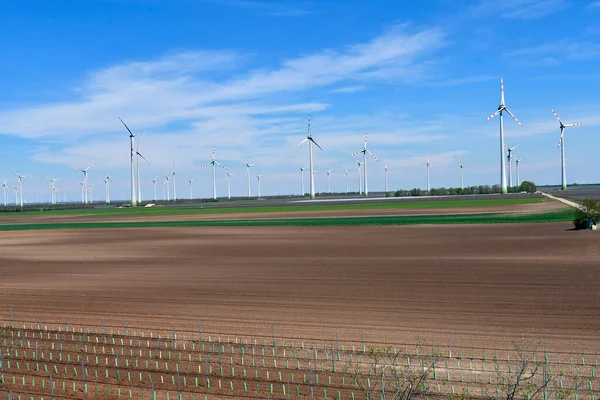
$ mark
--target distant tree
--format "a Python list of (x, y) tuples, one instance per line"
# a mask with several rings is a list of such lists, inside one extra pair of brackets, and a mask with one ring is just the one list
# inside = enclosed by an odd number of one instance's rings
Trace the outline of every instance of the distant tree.
[(415, 188), (410, 191), (411, 192), (411, 196), (420, 196), (422, 194), (422, 190), (418, 188)]
[(586, 199), (581, 204), (580, 208), (576, 209), (574, 215), (573, 222), (576, 229), (587, 229), (588, 225), (590, 221), (596, 224), (600, 222), (600, 204), (596, 201), (592, 199)]
[(537, 187), (534, 182), (528, 181), (523, 181), (519, 187), (519, 191), (523, 191), (529, 193), (534, 193), (537, 191)]
[(494, 184), (491, 188), (491, 192), (489, 193), (501, 193), (501, 188), (499, 184)]

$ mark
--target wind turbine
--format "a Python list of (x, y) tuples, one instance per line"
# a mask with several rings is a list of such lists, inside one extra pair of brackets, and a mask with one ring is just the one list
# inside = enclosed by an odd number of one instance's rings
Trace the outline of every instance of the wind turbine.
[(303, 172), (307, 169), (307, 167), (303, 167), (299, 165), (297, 165), (300, 170), (301, 174), (301, 195), (302, 197), (305, 195), (304, 186)]
[(349, 191), (348, 188), (348, 177), (352, 175), (348, 172), (347, 168), (345, 171), (346, 181), (346, 193), (347, 195)]
[(566, 173), (566, 168), (564, 142), (564, 132), (565, 128), (570, 127), (575, 127), (583, 125), (581, 124), (564, 124), (555, 111), (551, 109), (559, 123), (561, 133), (559, 141), (559, 145), (561, 148), (561, 154), (562, 174), (561, 178), (562, 190), (567, 190)]
[(19, 187), (20, 193), (20, 206), (23, 207), (23, 188), (22, 179), (31, 177), (31, 175), (21, 175), (15, 170), (13, 170), (17, 176), (18, 177), (17, 186)]
[(329, 194), (331, 194), (330, 181), (331, 173), (331, 169), (324, 173), (327, 175), (327, 190)]
[(506, 170), (504, 158), (504, 146), (505, 148), (504, 139), (503, 114), (505, 110), (521, 127), (522, 124), (511, 112), (505, 105), (504, 86), (503, 80), (501, 77), (501, 102), (499, 106), (497, 111), (486, 119), (487, 121), (491, 119), (497, 115), (499, 115), (500, 127), (500, 146), (501, 158), (500, 156), (501, 164), (501, 192), (505, 195), (508, 191), (506, 183)]
[(18, 205), (19, 203), (18, 192), (20, 185), (18, 181), (17, 181), (15, 185), (15, 205)]
[(463, 171), (464, 166), (462, 162), (460, 162), (460, 172), (461, 186), (461, 190), (464, 190), (464, 186)]
[(3, 195), (4, 202), (4, 206), (7, 206), (8, 202), (8, 193), (7, 195), (8, 188), (7, 181), (5, 180), (2, 186), (3, 186), (3, 191), (4, 197)]
[(258, 195), (259, 199), (261, 197), (260, 190), (260, 179), (262, 175), (263, 174), (260, 174), (256, 176), (258, 181)]
[(110, 182), (115, 182), (111, 179), (110, 175), (107, 175), (102, 181), (104, 182), (105, 186), (105, 202), (108, 204), (110, 204)]
[(227, 169), (221, 164), (215, 160), (215, 150), (213, 146), (212, 151), (212, 157), (211, 161), (206, 164), (202, 166), (202, 169), (208, 166), (208, 165), (212, 165), (212, 169), (213, 187), (213, 200), (217, 200), (216, 189), (216, 179), (215, 164), (218, 165), (224, 169)]
[(156, 176), (152, 181), (153, 185), (154, 199), (155, 203), (157, 200), (156, 191), (156, 187), (158, 176)]
[(191, 201), (193, 197), (192, 186), (193, 180), (196, 178), (192, 178), (188, 179), (188, 181), (190, 186), (189, 191), (189, 198)]
[(251, 195), (251, 179), (250, 168), (253, 167), (260, 165), (259, 163), (250, 163), (247, 161), (242, 157), (241, 156), (241, 161), (246, 165), (247, 169), (246, 173), (248, 185), (248, 196), (250, 199)]
[(169, 201), (170, 201), (170, 190), (169, 181), (170, 177), (169, 176), (165, 171), (166, 192), (167, 196), (166, 200)]
[(137, 206), (135, 186), (134, 163), (135, 150), (134, 149), (134, 138), (135, 136), (129, 128), (124, 122), (121, 118), (118, 118), (126, 128), (129, 133), (130, 141), (130, 148), (131, 180), (131, 206), (133, 207)]
[(362, 185), (361, 170), (361, 166), (364, 164), (355, 158), (354, 159), (357, 163), (358, 167), (357, 174), (359, 186), (359, 195), (362, 195)]
[(232, 173), (227, 169), (225, 168), (226, 173), (226, 177), (225, 179), (227, 183), (228, 193), (228, 199), (231, 199), (230, 181), (231, 176), (236, 176), (236, 175)]
[[(56, 205), (60, 198), (60, 192), (54, 185), (52, 188), (52, 194), (54, 198), (54, 205), (55, 203)], [(56, 193), (56, 195), (53, 194)]]
[(166, 197), (166, 192), (168, 189), (168, 180), (166, 179), (162, 181), (163, 200), (164, 202), (167, 198)]
[(354, 157), (362, 152), (363, 156), (363, 161), (364, 177), (363, 175), (364, 183), (364, 195), (368, 197), (368, 191), (367, 168), (367, 154), (371, 155), (372, 156), (374, 160), (378, 161), (377, 157), (372, 153), (368, 150), (367, 151), (368, 134), (366, 134), (365, 137), (364, 145), (363, 149), (351, 155)]
[(87, 192), (88, 172), (94, 165), (96, 163), (93, 163), (88, 166), (89, 167), (83, 168), (72, 167), (75, 170), (81, 171), (84, 175), (84, 185), (85, 191), (84, 204), (87, 204), (88, 202)]
[(310, 114), (308, 120), (308, 132), (307, 137), (294, 147), (297, 147), (306, 142), (308, 142), (309, 148), (309, 158), (310, 180), (311, 178), (310, 185), (310, 198), (315, 200), (314, 179), (313, 156), (312, 148), (312, 144), (316, 145), (319, 149), (324, 150), (316, 143), (311, 134), (310, 127), (311, 129)]
[(385, 174), (385, 191), (387, 194), (388, 190), (388, 174), (390, 171), (386, 163), (384, 170)]
[(82, 204), (86, 204), (84, 202), (85, 183), (85, 181), (81, 181), (83, 182), (80, 182), (81, 188)]
[(177, 200), (176, 189), (176, 178), (175, 167), (175, 163), (173, 163), (173, 170), (172, 174), (173, 184), (173, 200), (175, 201)]
[(519, 144), (518, 144), (512, 148), (507, 146), (506, 145), (508, 154), (507, 156), (508, 164), (509, 186), (509, 187), (513, 187), (512, 182), (512, 159), (515, 157), (511, 154), (515, 149), (519, 147)]
[(89, 200), (90, 204), (93, 203), (93, 192), (92, 190), (95, 185), (94, 185), (90, 183), (88, 186), (89, 190)]
[(516, 165), (517, 183), (517, 187), (521, 186), (520, 185), (519, 169), (519, 165), (522, 160), (523, 159), (516, 159)]
[(51, 199), (51, 204), (56, 204), (55, 195), (55, 183), (61, 178), (56, 178), (52, 179), (47, 176), (45, 177), (50, 181)]
[(140, 204), (142, 200), (141, 195), (141, 189), (140, 170), (140, 161), (139, 159), (140, 157), (148, 163), (149, 163), (147, 159), (139, 152), (139, 148), (140, 142), (139, 139), (137, 143), (136, 156), (137, 178), (137, 200)]
[(427, 157), (426, 165), (427, 173), (427, 191), (429, 194), (430, 190), (430, 167), (431, 165), (430, 160), (428, 155)]

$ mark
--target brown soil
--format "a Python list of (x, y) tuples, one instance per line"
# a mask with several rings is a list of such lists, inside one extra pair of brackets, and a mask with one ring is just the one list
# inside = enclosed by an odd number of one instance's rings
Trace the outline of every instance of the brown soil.
[(127, 326), (155, 330), (196, 332), (199, 316), (204, 334), (271, 337), (271, 321), (276, 336), (332, 344), (337, 332), (342, 343), (361, 343), (363, 329), (367, 343), (414, 343), (417, 336), (438, 346), (502, 348), (523, 336), (531, 342), (546, 339), (549, 348), (572, 352), (597, 351), (600, 344), (600, 235), (594, 232), (573, 232), (569, 223), (439, 226), (240, 228), (170, 228), (58, 231), (1, 232), (0, 239), (0, 320), (9, 321), (12, 307), (15, 320), (90, 326), (104, 325), (124, 328), (126, 313)]

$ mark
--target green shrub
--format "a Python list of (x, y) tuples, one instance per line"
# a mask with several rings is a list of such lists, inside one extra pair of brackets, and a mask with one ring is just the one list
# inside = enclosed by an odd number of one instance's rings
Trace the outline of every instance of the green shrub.
[(523, 181), (519, 187), (519, 191), (523, 192), (534, 193), (537, 191), (537, 187), (534, 182), (528, 181)]
[(592, 199), (587, 199), (582, 202), (582, 206), (575, 211), (573, 221), (574, 225), (576, 229), (587, 229), (590, 220), (591, 221), (596, 224), (600, 222), (600, 204), (596, 201)]

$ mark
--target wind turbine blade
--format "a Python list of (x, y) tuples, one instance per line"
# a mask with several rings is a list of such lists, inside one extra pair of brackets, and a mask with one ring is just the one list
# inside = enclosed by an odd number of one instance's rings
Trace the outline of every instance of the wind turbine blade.
[(500, 111), (499, 110), (497, 111), (493, 114), (486, 118), (486, 121), (488, 121), (495, 117), (495, 116), (499, 114)]
[(565, 127), (573, 127), (582, 126), (582, 124), (576, 123), (574, 124), (564, 124)]
[(240, 157), (241, 161), (248, 166), (248, 162), (242, 157)]
[(372, 153), (368, 150), (365, 151), (372, 156), (372, 158), (376, 160), (377, 161), (379, 161), (377, 157)]
[(130, 134), (131, 136), (135, 136), (129, 128), (125, 123), (119, 116), (118, 118), (126, 128)]
[(359, 152), (356, 152), (352, 154), (351, 153), (351, 157), (355, 158), (356, 161), (356, 155), (360, 154), (361, 153), (363, 152), (361, 151), (357, 151)]
[(298, 147), (309, 140), (310, 139), (306, 138), (299, 143), (294, 146), (296, 148)]
[(146, 161), (148, 164), (149, 162), (141, 153), (137, 152), (136, 153), (136, 154)]
[(510, 116), (521, 126), (523, 126), (522, 124), (514, 114), (512, 114), (508, 108), (505, 108), (505, 109)]
[(504, 84), (502, 76), (500, 79), (501, 85), (501, 105), (505, 105), (504, 85)]
[(201, 169), (202, 169), (208, 166), (209, 165), (211, 165), (211, 162), (210, 162), (206, 164), (201, 167)]
[(560, 124), (564, 126), (564, 123), (563, 125), (562, 121), (557, 114), (553, 108), (551, 108), (551, 110), (554, 115), (559, 122)]
[(310, 141), (313, 143), (320, 149), (323, 151), (323, 149), (320, 145), (319, 146), (317, 142), (316, 144), (316, 142), (311, 136)]

